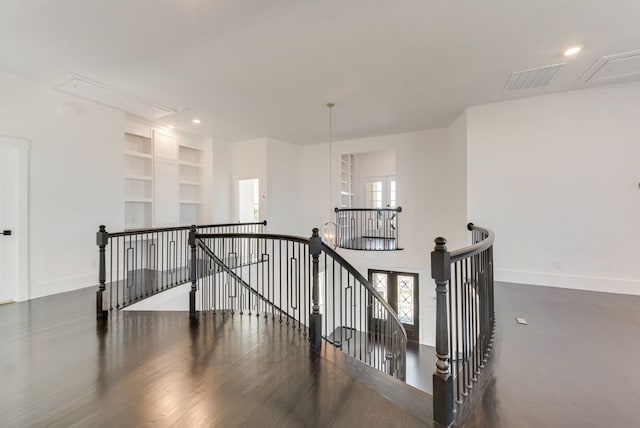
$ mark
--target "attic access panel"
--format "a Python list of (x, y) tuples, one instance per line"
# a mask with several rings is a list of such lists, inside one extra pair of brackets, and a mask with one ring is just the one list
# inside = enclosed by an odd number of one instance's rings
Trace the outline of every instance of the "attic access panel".
[(628, 80), (636, 78), (640, 78), (640, 51), (634, 51), (614, 55), (606, 56), (597, 61), (585, 74), (581, 79), (579, 83), (602, 83), (621, 80)]

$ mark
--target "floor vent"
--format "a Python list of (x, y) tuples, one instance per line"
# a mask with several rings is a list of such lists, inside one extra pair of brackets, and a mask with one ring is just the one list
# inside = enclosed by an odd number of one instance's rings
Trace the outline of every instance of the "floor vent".
[(505, 86), (504, 92), (507, 93), (531, 89), (546, 87), (564, 64), (563, 63), (553, 65), (527, 70), (512, 73), (509, 78)]
[(77, 76), (55, 87), (60, 91), (83, 98), (105, 105), (116, 108), (143, 118), (150, 119), (156, 119), (170, 115), (175, 113), (176, 111), (128, 94), (124, 92), (101, 83), (81, 76)]

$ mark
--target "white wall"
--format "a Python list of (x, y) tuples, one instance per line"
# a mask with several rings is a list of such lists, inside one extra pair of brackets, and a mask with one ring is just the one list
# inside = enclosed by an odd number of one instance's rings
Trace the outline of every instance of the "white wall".
[[(206, 224), (213, 223), (214, 213), (214, 198), (216, 191), (219, 191), (223, 184), (221, 183), (216, 183), (215, 178), (213, 152), (213, 148), (214, 142), (212, 138), (207, 138), (197, 137), (200, 142), (201, 140), (202, 154), (202, 159), (205, 166), (202, 170), (202, 199), (203, 203), (201, 207), (201, 213), (199, 217), (199, 222), (202, 224)], [(214, 189), (214, 186), (219, 186)]]
[(327, 221), (330, 210), (331, 218), (335, 222), (334, 208), (339, 201), (340, 155), (385, 151), (395, 151), (398, 204), (403, 208), (399, 225), (399, 240), (403, 251), (378, 252), (339, 250), (341, 254), (366, 277), (369, 268), (397, 271), (414, 272), (419, 274), (419, 296), (421, 311), (420, 324), (420, 343), (433, 344), (435, 340), (435, 319), (434, 284), (430, 277), (430, 253), (433, 249), (435, 236), (444, 235), (452, 242), (452, 249), (466, 244), (466, 140), (462, 120), (454, 132), (447, 129), (440, 129), (337, 142), (333, 144), (332, 155), (333, 186), (331, 203), (327, 206), (328, 194), (328, 144), (302, 147), (301, 159), (303, 174), (300, 179), (302, 191), (300, 196), (301, 214), (306, 222), (318, 226)]
[[(330, 200), (329, 179), (329, 144), (318, 144), (310, 146), (305, 146), (300, 148), (299, 201), (300, 216), (302, 220), (301, 228), (304, 232), (303, 236), (310, 236), (313, 228), (318, 227), (330, 220), (335, 221), (334, 207), (338, 200), (334, 195), (333, 201)], [(338, 171), (334, 169), (336, 173), (334, 180), (338, 180)]]
[(495, 257), (496, 279), (505, 281), (622, 293), (640, 294), (640, 247), (637, 243), (640, 232), (640, 191), (637, 186), (640, 176), (640, 83), (635, 82), (468, 108), (468, 165), (469, 217), (478, 224), (489, 226), (496, 232)]
[(259, 206), (260, 220), (265, 219), (268, 212), (267, 189), (267, 138), (256, 139), (238, 142), (231, 144), (231, 162), (232, 196), (231, 203), (234, 222), (238, 220), (237, 194), (238, 190), (237, 181), (241, 180), (258, 178), (260, 187), (260, 208)]
[(232, 144), (218, 140), (212, 140), (212, 149), (212, 197), (211, 218), (206, 221), (215, 224), (219, 224), (228, 223), (234, 221), (234, 211), (232, 206), (234, 186), (232, 179), (233, 172), (232, 153)]
[(436, 167), (439, 175), (446, 178), (441, 185), (433, 189), (438, 200), (447, 201), (449, 206), (442, 208), (439, 225), (448, 241), (448, 248), (454, 250), (470, 244), (470, 234), (460, 229), (465, 226), (467, 221), (475, 222), (475, 218), (467, 216), (467, 133), (467, 115), (464, 111), (447, 129), (448, 144), (441, 147), (442, 162), (437, 163)]
[(362, 153), (354, 155), (354, 191), (355, 195), (354, 200), (355, 206), (361, 207), (365, 207), (366, 202), (365, 189), (365, 183), (367, 178), (378, 177), (386, 177), (395, 175), (396, 165), (395, 152), (386, 150)]
[(29, 255), (30, 289), (20, 297), (33, 298), (95, 284), (97, 280), (97, 250), (94, 237), (100, 223), (113, 229), (122, 229), (124, 224), (123, 201), (124, 197), (123, 162), (124, 139), (123, 134), (124, 113), (66, 95), (16, 76), (0, 72), (0, 134), (30, 140)]
[(310, 228), (305, 227), (301, 212), (300, 198), (304, 192), (300, 187), (300, 175), (304, 173), (300, 168), (300, 154), (301, 146), (280, 140), (269, 138), (267, 144), (267, 174), (268, 210), (265, 217), (268, 221), (268, 226), (270, 233), (276, 233), (306, 236), (311, 236)]

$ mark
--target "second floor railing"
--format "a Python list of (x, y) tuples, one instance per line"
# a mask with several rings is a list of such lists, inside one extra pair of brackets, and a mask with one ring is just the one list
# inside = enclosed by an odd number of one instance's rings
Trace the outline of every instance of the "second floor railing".
[(463, 406), (469, 402), (469, 397), (483, 371), (493, 348), (495, 321), (494, 298), (493, 253), (494, 233), (488, 230), (469, 223), (468, 228), (472, 233), (472, 245), (449, 253), (446, 239), (439, 237), (435, 240), (436, 246), (431, 255), (431, 272), (436, 284), (436, 370), (433, 376), (433, 393), (434, 421), (440, 426), (448, 427), (462, 414)]
[(400, 250), (398, 239), (399, 218), (403, 208), (335, 208), (336, 216), (337, 240), (337, 246), (346, 249), (377, 251)]
[[(108, 310), (121, 309), (145, 298), (190, 281), (189, 265), (190, 255), (188, 241), (190, 226), (142, 229), (111, 233), (107, 231), (105, 226), (100, 226), (96, 236), (99, 253), (99, 288), (97, 296), (97, 318), (107, 317)], [(195, 226), (200, 233), (263, 233), (267, 221), (252, 223), (234, 223)]]
[(191, 260), (192, 284), (189, 307), (193, 318), (198, 319), (201, 314), (246, 314), (267, 318), (283, 323), (309, 337), (311, 344), (316, 347), (327, 342), (353, 357), (377, 369), (400, 379), (405, 380), (406, 344), (406, 333), (394, 310), (363, 276), (319, 237), (318, 230), (314, 229), (312, 238), (265, 234), (201, 234), (194, 230), (192, 234)]

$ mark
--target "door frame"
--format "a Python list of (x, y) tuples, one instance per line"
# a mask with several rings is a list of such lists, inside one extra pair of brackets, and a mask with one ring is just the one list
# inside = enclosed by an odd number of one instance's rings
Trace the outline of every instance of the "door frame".
[(18, 270), (17, 274), (18, 282), (17, 286), (12, 294), (15, 301), (22, 301), (30, 299), (29, 272), (29, 161), (30, 141), (25, 139), (0, 135), (0, 149), (17, 150), (18, 159), (17, 172), (18, 199), (17, 216), (17, 223), (15, 226), (15, 234), (11, 235), (17, 240), (18, 250)]
[(359, 194), (361, 198), (362, 203), (361, 205), (366, 208), (372, 208), (367, 206), (367, 194), (366, 187), (367, 183), (372, 182), (382, 182), (382, 208), (390, 208), (390, 181), (396, 181), (396, 206), (397, 204), (397, 184), (396, 175), (361, 177), (360, 184)]
[(420, 336), (419, 313), (420, 309), (419, 296), (419, 274), (415, 272), (404, 272), (379, 269), (368, 269), (368, 279), (371, 284), (372, 282), (372, 275), (375, 273), (379, 273), (386, 274), (388, 278), (387, 285), (387, 301), (392, 308), (398, 313), (397, 300), (397, 278), (399, 275), (412, 276), (414, 279), (414, 321), (413, 325), (403, 324), (407, 334), (408, 341), (419, 342)]

